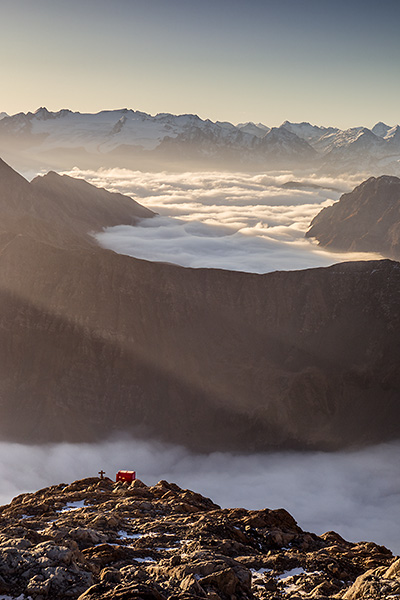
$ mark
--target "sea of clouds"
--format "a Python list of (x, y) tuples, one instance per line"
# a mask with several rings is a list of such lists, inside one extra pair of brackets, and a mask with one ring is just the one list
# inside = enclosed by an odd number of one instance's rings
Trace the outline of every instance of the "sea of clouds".
[[(145, 173), (123, 169), (88, 171), (74, 169), (67, 174), (76, 177), (82, 177), (95, 185), (129, 195), (159, 215), (152, 219), (143, 219), (135, 227), (123, 225), (109, 228), (95, 236), (101, 245), (120, 253), (148, 260), (169, 262), (188, 267), (210, 267), (261, 273), (277, 270), (288, 270), (330, 265), (345, 260), (372, 259), (380, 256), (369, 254), (340, 254), (325, 251), (314, 242), (304, 237), (312, 219), (322, 208), (332, 205), (343, 192), (350, 191), (362, 178), (350, 177), (332, 178), (300, 175), (292, 173), (260, 174), (207, 172), (195, 173)], [(291, 189), (284, 186), (289, 182), (296, 182)]]
[[(150, 485), (164, 478), (207, 495), (224, 507), (241, 506), (251, 509), (284, 507), (291, 512), (302, 528), (319, 533), (333, 529), (351, 541), (370, 540), (385, 545), (400, 554), (400, 442), (352, 452), (326, 453), (274, 453), (251, 455), (215, 453), (208, 455), (192, 455), (182, 448), (128, 439), (121, 439), (93, 445), (64, 444), (34, 447), (0, 442), (0, 503), (7, 503), (17, 494), (49, 485), (96, 475), (101, 468), (112, 478), (119, 469), (136, 469), (140, 478)], [(84, 178), (95, 185), (129, 195), (158, 214), (157, 218), (142, 220), (137, 227), (116, 226), (97, 235), (99, 243), (116, 251), (140, 258), (170, 262), (193, 267), (219, 267), (260, 273), (280, 269), (294, 269), (327, 265), (344, 260), (376, 258), (372, 255), (348, 255), (328, 253), (303, 237), (311, 220), (322, 208), (336, 202), (343, 192), (350, 191), (362, 178), (327, 178), (289, 173), (264, 174), (200, 173), (144, 173), (120, 169), (89, 171), (75, 169), (66, 174)], [(292, 190), (282, 186), (291, 180), (299, 183)]]
[(105, 470), (108, 477), (113, 478), (119, 469), (136, 470), (139, 478), (149, 485), (165, 479), (208, 496), (224, 507), (242, 507), (254, 509), (283, 507), (291, 513), (303, 529), (319, 534), (333, 529), (350, 541), (373, 541), (387, 546), (395, 553), (400, 553), (400, 442), (351, 452), (325, 453), (274, 453), (250, 455), (215, 453), (207, 455), (191, 454), (179, 447), (128, 439), (121, 439), (100, 444), (64, 444), (32, 447), (18, 444), (0, 443), (0, 503), (7, 503), (17, 494), (50, 485), (96, 475), (100, 469)]

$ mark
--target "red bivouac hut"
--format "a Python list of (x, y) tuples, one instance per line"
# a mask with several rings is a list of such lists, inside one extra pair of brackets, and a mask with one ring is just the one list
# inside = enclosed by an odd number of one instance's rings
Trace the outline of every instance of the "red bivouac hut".
[(116, 482), (120, 481), (124, 481), (131, 482), (136, 479), (136, 472), (134, 471), (120, 470), (116, 475)]

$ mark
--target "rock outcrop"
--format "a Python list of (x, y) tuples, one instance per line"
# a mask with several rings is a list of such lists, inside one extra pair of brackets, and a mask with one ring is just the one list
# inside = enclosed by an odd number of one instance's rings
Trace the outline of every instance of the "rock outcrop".
[(391, 176), (382, 176), (377, 178), (372, 177), (355, 188), (352, 192), (342, 195), (339, 201), (332, 206), (324, 208), (313, 220), (305, 237), (315, 237), (321, 245), (332, 250), (358, 252), (377, 252), (389, 258), (400, 259), (400, 178)]
[(69, 484), (60, 484), (29, 494), (20, 495), (7, 506), (0, 507), (0, 594), (36, 600), (97, 600), (112, 599), (165, 600), (169, 599), (184, 600), (207, 598), (215, 600), (286, 599), (312, 598), (316, 600), (343, 598), (347, 600), (388, 598), (400, 593), (400, 559), (396, 559), (388, 549), (370, 542), (350, 543), (333, 531), (320, 536), (302, 530), (284, 509), (251, 511), (240, 508), (223, 509), (199, 494), (162, 480), (150, 488), (138, 480), (130, 484), (92, 477)]
[(199, 450), (262, 450), (279, 447), (332, 449), (393, 439), (400, 437), (400, 265), (392, 261), (348, 263), (327, 268), (259, 275), (211, 269), (191, 269), (134, 259), (99, 247), (88, 232), (114, 221), (126, 222), (149, 213), (126, 198), (93, 188), (82, 182), (51, 174), (30, 184), (0, 162), (0, 387), (0, 438), (28, 442), (88, 441), (125, 431), (144, 437), (150, 436)]

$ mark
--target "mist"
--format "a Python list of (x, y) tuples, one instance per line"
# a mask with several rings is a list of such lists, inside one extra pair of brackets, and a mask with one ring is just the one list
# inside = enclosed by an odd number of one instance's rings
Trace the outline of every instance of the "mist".
[(162, 478), (210, 497), (223, 507), (240, 507), (254, 509), (283, 507), (291, 513), (303, 529), (319, 534), (332, 529), (351, 541), (373, 541), (386, 546), (396, 553), (400, 553), (400, 463), (398, 459), (400, 442), (349, 452), (327, 453), (274, 453), (250, 455), (215, 453), (207, 455), (192, 454), (180, 447), (123, 438), (99, 444), (61, 444), (49, 446), (30, 446), (0, 442), (0, 502), (7, 503), (18, 494), (61, 482), (68, 483), (79, 478), (96, 476), (102, 468), (111, 479), (119, 469), (137, 470), (137, 476), (148, 485), (153, 485)]
[[(180, 447), (123, 438), (98, 444), (61, 444), (36, 447), (0, 442), (0, 503), (8, 503), (15, 495), (50, 485), (96, 475), (102, 468), (111, 479), (119, 469), (133, 469), (148, 486), (163, 478), (208, 496), (224, 507), (241, 506), (250, 509), (285, 507), (304, 529), (318, 534), (332, 529), (351, 541), (369, 540), (386, 546), (396, 553), (400, 553), (400, 442), (349, 452), (327, 453), (274, 453), (250, 455), (219, 453), (195, 455)], [(304, 237), (312, 217), (361, 181), (354, 178), (331, 179), (282, 173), (263, 175), (208, 173), (142, 173), (120, 169), (89, 171), (75, 169), (67, 174), (87, 179), (90, 183), (130, 195), (160, 215), (153, 219), (143, 220), (135, 227), (122, 226), (111, 228), (97, 235), (99, 243), (118, 252), (150, 260), (161, 260), (194, 267), (217, 267), (256, 272), (321, 266), (357, 258), (370, 259), (376, 255), (334, 254), (323, 250)], [(295, 179), (297, 186), (282, 187)]]
[(354, 177), (332, 178), (300, 175), (288, 172), (273, 174), (223, 173), (145, 173), (123, 169), (88, 171), (74, 169), (67, 174), (76, 177), (83, 177), (93, 184), (129, 195), (160, 215), (152, 219), (143, 219), (135, 227), (123, 225), (109, 228), (95, 235), (102, 246), (123, 254), (147, 260), (169, 262), (188, 267), (209, 267), (260, 273), (325, 266), (348, 260), (368, 260), (382, 257), (376, 253), (335, 253), (324, 250), (304, 236), (314, 216), (322, 209), (337, 201), (343, 192), (351, 190), (361, 180)]

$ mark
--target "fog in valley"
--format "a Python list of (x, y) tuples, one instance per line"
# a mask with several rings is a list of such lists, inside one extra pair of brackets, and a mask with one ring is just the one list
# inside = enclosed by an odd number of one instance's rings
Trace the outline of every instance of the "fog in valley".
[(313, 217), (323, 208), (338, 200), (342, 193), (353, 189), (362, 179), (352, 176), (337, 178), (306, 176), (287, 172), (272, 174), (222, 173), (145, 173), (123, 169), (84, 171), (75, 169), (67, 173), (75, 177), (83, 177), (95, 185), (129, 195), (160, 215), (152, 219), (143, 219), (139, 225), (134, 227), (123, 225), (109, 228), (96, 236), (100, 244), (117, 252), (143, 259), (175, 263), (187, 267), (210, 267), (261, 273), (277, 270), (289, 270), (330, 265), (345, 260), (357, 260), (381, 258), (377, 255), (363, 253), (341, 254), (325, 251), (304, 236)]
[[(194, 456), (182, 448), (123, 438), (98, 444), (40, 446), (32, 447), (4, 442), (0, 444), (0, 501), (5, 504), (18, 494), (61, 482), (67, 483), (79, 478), (96, 476), (102, 468), (111, 479), (119, 469), (136, 469), (138, 477), (150, 486), (163, 478), (199, 492), (225, 507), (241, 506), (250, 509), (283, 507), (291, 513), (302, 528), (319, 534), (332, 529), (351, 541), (369, 540), (385, 545), (400, 554), (400, 464), (398, 460), (400, 442), (349, 452), (327, 453), (275, 453), (251, 455), (233, 455), (221, 453)], [(314, 176), (300, 177), (291, 173), (263, 174), (200, 173), (192, 174), (141, 173), (122, 169), (87, 171), (74, 169), (68, 175), (86, 178), (90, 183), (127, 194), (159, 214), (156, 218), (144, 220), (136, 227), (118, 226), (96, 235), (99, 243), (118, 252), (150, 260), (159, 260), (195, 267), (216, 267), (262, 273), (279, 269), (294, 269), (328, 265), (345, 260), (377, 258), (377, 255), (344, 255), (327, 252), (303, 237), (312, 218), (324, 207), (338, 200), (342, 193), (353, 189), (361, 180), (353, 178), (328, 179)]]

